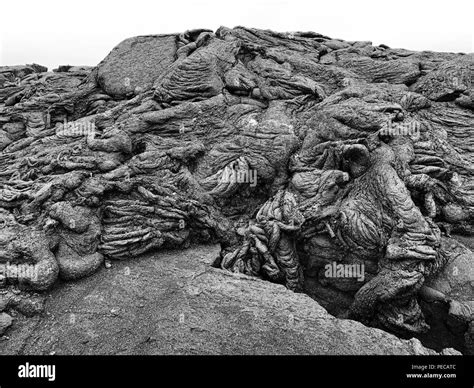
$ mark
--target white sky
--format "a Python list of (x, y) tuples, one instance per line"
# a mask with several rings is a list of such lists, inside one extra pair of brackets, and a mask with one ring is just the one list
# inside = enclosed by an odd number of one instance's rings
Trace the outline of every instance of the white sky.
[(408, 49), (459, 52), (474, 52), (473, 41), (473, 0), (467, 0), (351, 0), (274, 0), (220, 0), (170, 0), (166, 1), (132, 0), (81, 0), (70, 2), (63, 0), (0, 0), (0, 65), (35, 63), (44, 65), (52, 69), (60, 64), (95, 65), (106, 56), (113, 47), (125, 38), (138, 35), (180, 32), (194, 28), (208, 28), (215, 31), (221, 25), (232, 27), (239, 25), (283, 31), (313, 31), (335, 38), (350, 40), (369, 40), (376, 44), (384, 43), (391, 47), (402, 47)]

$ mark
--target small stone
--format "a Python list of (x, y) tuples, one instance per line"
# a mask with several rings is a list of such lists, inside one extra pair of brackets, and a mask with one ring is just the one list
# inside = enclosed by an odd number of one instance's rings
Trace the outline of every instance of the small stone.
[(1, 313), (0, 316), (0, 335), (4, 335), (2, 334), (11, 326), (13, 322), (13, 318), (9, 315), (5, 313)]

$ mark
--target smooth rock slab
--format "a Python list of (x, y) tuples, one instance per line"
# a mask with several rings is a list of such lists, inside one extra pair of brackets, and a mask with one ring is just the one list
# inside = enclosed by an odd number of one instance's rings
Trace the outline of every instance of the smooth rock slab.
[(174, 62), (176, 50), (176, 35), (151, 35), (130, 38), (125, 40), (115, 47), (103, 61), (98, 65), (98, 82), (109, 95), (120, 98), (139, 93), (139, 92), (150, 88), (157, 77)]

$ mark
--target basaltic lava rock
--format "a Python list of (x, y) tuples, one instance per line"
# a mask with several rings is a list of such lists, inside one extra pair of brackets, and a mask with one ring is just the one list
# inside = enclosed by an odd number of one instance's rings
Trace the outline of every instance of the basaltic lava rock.
[[(221, 251), (214, 266), (279, 283), (294, 291), (307, 293), (335, 316), (353, 319), (404, 337), (418, 337), (434, 348), (453, 346), (466, 353), (473, 353), (474, 283), (474, 257), (470, 248), (474, 231), (474, 128), (473, 54), (418, 52), (334, 39), (315, 33), (283, 33), (238, 27), (232, 29), (221, 27), (215, 32), (203, 29), (172, 35), (141, 36), (124, 40), (97, 67), (61, 66), (52, 72), (39, 65), (0, 66), (0, 311), (18, 310), (30, 316), (42, 310), (38, 299), (60, 279), (74, 280), (97, 272), (104, 260), (131, 260), (149, 251), (187, 247), (192, 243), (220, 243)], [(436, 340), (448, 337), (448, 344)]]

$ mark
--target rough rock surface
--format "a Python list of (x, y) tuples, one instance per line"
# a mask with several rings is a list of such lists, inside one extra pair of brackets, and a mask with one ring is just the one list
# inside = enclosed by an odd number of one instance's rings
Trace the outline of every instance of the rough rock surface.
[[(281, 286), (243, 275), (230, 273), (210, 267), (219, 252), (219, 246), (201, 246), (179, 252), (168, 251), (147, 255), (134, 261), (116, 263), (109, 269), (76, 283), (62, 284), (53, 290), (46, 304), (47, 315), (26, 320), (19, 315), (14, 324), (14, 337), (0, 340), (0, 354), (235, 354), (323, 354), (327, 355), (348, 354), (436, 354), (431, 350), (424, 348), (418, 340), (402, 340), (381, 330), (366, 327), (358, 322), (334, 318), (306, 295), (293, 293)], [(445, 350), (446, 354), (456, 354), (451, 350)]]
[(13, 321), (12, 317), (9, 315), (5, 313), (0, 313), (0, 335), (1, 335), (12, 325)]
[[(52, 73), (38, 65), (0, 67), (0, 288), (0, 311), (18, 310), (33, 313), (39, 309), (38, 294), (53, 286), (58, 279), (75, 280), (94, 273), (104, 260), (130, 260), (153, 250), (188, 247), (190, 243), (218, 242), (222, 245), (217, 267), (282, 284), (291, 290), (309, 294), (334, 315), (352, 319), (405, 337), (430, 335), (435, 340), (441, 331), (452, 332), (458, 349), (472, 353), (474, 282), (472, 272), (474, 257), (469, 247), (474, 231), (474, 153), (473, 54), (418, 52), (373, 45), (369, 42), (345, 42), (314, 33), (282, 33), (238, 27), (192, 31), (180, 34), (134, 37), (119, 44), (96, 68), (61, 66)], [(447, 314), (433, 314), (433, 303), (440, 304)], [(455, 330), (448, 320), (456, 320)], [(468, 243), (459, 242), (462, 234)]]

